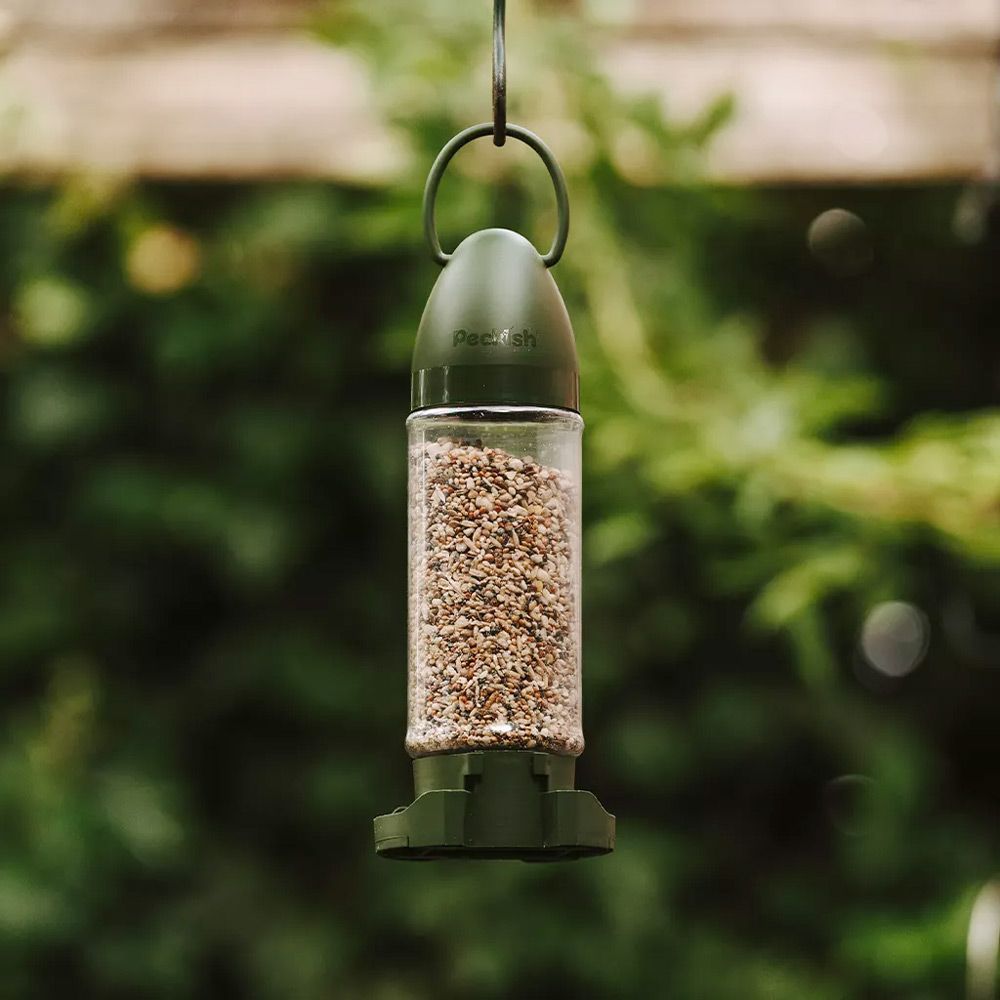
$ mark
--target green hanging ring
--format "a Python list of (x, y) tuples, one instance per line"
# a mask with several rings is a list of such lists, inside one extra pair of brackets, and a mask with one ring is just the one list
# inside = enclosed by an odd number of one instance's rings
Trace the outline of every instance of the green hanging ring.
[[(451, 259), (451, 255), (442, 250), (435, 223), (434, 209), (437, 192), (444, 173), (449, 163), (459, 149), (477, 138), (494, 135), (494, 123), (488, 122), (472, 126), (458, 133), (442, 148), (430, 170), (424, 192), (423, 211), (424, 231), (434, 260), (443, 267)], [(541, 259), (549, 269), (559, 261), (564, 251), (569, 232), (569, 199), (564, 175), (551, 150), (536, 134), (520, 126), (506, 124), (506, 135), (517, 139), (529, 146), (537, 153), (546, 167), (554, 186), (557, 205), (557, 230), (550, 249)]]

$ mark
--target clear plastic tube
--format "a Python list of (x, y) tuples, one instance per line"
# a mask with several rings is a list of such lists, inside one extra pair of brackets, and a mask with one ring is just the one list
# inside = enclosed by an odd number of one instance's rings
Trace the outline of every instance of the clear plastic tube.
[(533, 749), (574, 756), (583, 752), (580, 687), (580, 450), (583, 421), (575, 412), (544, 408), (499, 406), (487, 408), (439, 408), (415, 412), (409, 419), (409, 717), (406, 747), (411, 756), (484, 749)]

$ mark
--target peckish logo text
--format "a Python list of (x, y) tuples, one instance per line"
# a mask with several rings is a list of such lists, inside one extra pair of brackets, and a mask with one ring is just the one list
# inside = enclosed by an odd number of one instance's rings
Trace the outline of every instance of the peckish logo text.
[(469, 332), (464, 329), (455, 330), (453, 334), (453, 346), (457, 347), (461, 345), (486, 347), (497, 346), (506, 346), (531, 350), (537, 346), (536, 335), (527, 329), (518, 331), (507, 328), (499, 329), (495, 328), (487, 332), (479, 333)]

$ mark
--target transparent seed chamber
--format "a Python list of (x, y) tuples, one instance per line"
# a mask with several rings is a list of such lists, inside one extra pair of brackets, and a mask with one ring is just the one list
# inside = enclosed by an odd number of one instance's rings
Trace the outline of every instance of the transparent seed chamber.
[(408, 421), (409, 461), (409, 670), (407, 751), (413, 756), (475, 750), (538, 750), (575, 757), (583, 751), (580, 682), (580, 447), (583, 422), (578, 414), (549, 407), (436, 408), (412, 414)]

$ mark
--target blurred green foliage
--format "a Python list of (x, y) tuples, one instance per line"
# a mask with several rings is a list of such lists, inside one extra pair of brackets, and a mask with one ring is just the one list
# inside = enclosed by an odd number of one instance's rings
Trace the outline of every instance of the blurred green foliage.
[[(422, 245), (418, 209), (426, 166), (454, 129), (486, 116), (487, 18), (451, 3), (339, 5), (322, 30), (370, 59), (386, 107), (409, 137), (412, 161), (393, 188), (120, 184), (84, 178), (54, 189), (7, 186), (0, 201), (2, 420), (0, 842), (0, 991), (4, 996), (408, 1000), (477, 996), (670, 997), (676, 1000), (938, 1000), (961, 995), (966, 924), (976, 888), (999, 867), (995, 769), (1000, 547), (997, 242), (960, 246), (949, 229), (955, 191), (719, 191), (696, 185), (698, 151), (727, 114), (724, 104), (683, 128), (665, 123), (653, 104), (616, 98), (568, 21), (522, 5), (511, 39), (511, 118), (541, 130), (563, 160), (571, 185), (574, 227), (557, 276), (577, 325), (586, 416), (585, 782), (619, 815), (619, 848), (611, 858), (569, 866), (387, 864), (372, 855), (370, 818), (409, 799), (404, 733), (404, 435), (411, 336), (435, 274)], [(498, 219), (544, 243), (553, 219), (545, 177), (528, 152), (484, 143), (459, 156), (440, 195), (440, 230), (450, 241)], [(875, 603), (909, 601), (927, 615), (928, 658), (908, 677), (881, 677), (858, 653), (858, 633)], [(825, 244), (811, 221), (838, 205), (866, 223)]]

